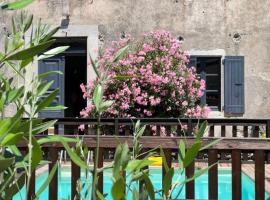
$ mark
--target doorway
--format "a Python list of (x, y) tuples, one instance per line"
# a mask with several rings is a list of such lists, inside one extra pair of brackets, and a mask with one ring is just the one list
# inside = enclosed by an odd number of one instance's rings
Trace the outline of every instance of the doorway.
[[(60, 38), (55, 38), (56, 42), (49, 48), (51, 49), (60, 46), (69, 46), (69, 48), (64, 52), (56, 56), (39, 61), (39, 66), (38, 70), (39, 74), (48, 72), (49, 71), (60, 71), (64, 74), (53, 74), (44, 79), (49, 82), (53, 80), (54, 83), (46, 95), (49, 95), (54, 89), (59, 88), (59, 94), (53, 103), (63, 105), (68, 108), (64, 110), (49, 110), (43, 111), (39, 113), (39, 117), (44, 118), (57, 118), (76, 117), (80, 117), (80, 111), (86, 106), (86, 102), (83, 98), (83, 95), (80, 88), (80, 83), (87, 83), (87, 37), (68, 37)], [(63, 134), (64, 130), (64, 126), (59, 126), (59, 133)], [(65, 134), (67, 131), (69, 127), (65, 126)]]
[(80, 88), (80, 84), (82, 83), (86, 84), (86, 79), (87, 71), (85, 65), (86, 67), (86, 56), (79, 56), (69, 55), (71, 56), (66, 56), (65, 61), (65, 105), (67, 108), (65, 111), (65, 117), (79, 117), (80, 115), (80, 111), (86, 106), (86, 102), (83, 98), (82, 92)]

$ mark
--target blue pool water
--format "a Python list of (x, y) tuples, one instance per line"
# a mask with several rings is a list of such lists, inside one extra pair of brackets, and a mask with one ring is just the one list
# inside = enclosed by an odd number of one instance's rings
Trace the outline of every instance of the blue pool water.
[[(229, 170), (219, 170), (218, 177), (218, 195), (220, 200), (230, 200), (232, 195), (232, 191), (231, 184), (232, 184), (231, 171)], [(59, 172), (58, 193), (58, 200), (70, 199), (71, 191), (71, 174), (70, 169), (64, 168)], [(195, 199), (208, 199), (208, 174), (206, 173), (195, 180)], [(247, 176), (246, 174), (242, 173), (242, 199), (247, 200), (254, 200), (255, 192), (254, 181)], [(161, 187), (162, 174), (161, 169), (155, 169), (150, 169), (151, 179), (154, 185), (155, 189), (160, 189)], [(112, 185), (111, 178), (111, 172), (108, 170), (104, 172), (104, 193), (109, 193), (106, 199), (110, 200), (112, 199), (110, 195), (110, 189)], [(37, 177), (36, 182), (36, 189), (38, 189), (46, 179), (48, 175), (47, 173), (43, 173)], [(41, 194), (40, 200), (48, 200), (48, 188)], [(20, 198), (19, 192), (12, 200), (20, 200), (24, 199), (25, 187), (21, 192), (21, 196), (24, 198)], [(181, 199), (185, 199), (185, 190), (184, 188), (179, 198)], [(270, 198), (270, 194), (266, 193), (266, 199)], [(132, 200), (130, 192), (128, 197)], [(173, 179), (176, 180), (177, 178), (177, 174)], [(155, 198), (160, 198), (157, 194)], [(82, 181), (84, 176), (82, 172)], [(175, 195), (178, 191), (175, 191), (174, 194)]]

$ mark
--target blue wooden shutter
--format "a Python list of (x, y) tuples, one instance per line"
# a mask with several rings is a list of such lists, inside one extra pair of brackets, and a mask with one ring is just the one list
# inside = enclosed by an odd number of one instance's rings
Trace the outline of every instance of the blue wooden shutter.
[[(53, 105), (64, 105), (64, 75), (56, 74), (52, 74), (44, 78), (44, 80), (48, 82), (53, 80), (54, 82), (45, 95), (48, 95), (53, 91), (58, 88), (60, 89), (59, 93), (56, 98), (53, 102)], [(64, 57), (53, 57), (55, 58), (50, 58), (39, 61), (38, 73), (40, 74), (45, 73), (51, 71), (60, 71), (64, 74), (64, 70), (65, 62)], [(64, 117), (64, 110), (47, 110), (39, 113), (39, 117), (44, 118), (60, 118)]]
[(224, 109), (225, 113), (230, 114), (243, 114), (245, 110), (245, 106), (244, 104), (245, 100), (244, 91), (244, 57), (242, 56), (226, 56), (224, 62)]

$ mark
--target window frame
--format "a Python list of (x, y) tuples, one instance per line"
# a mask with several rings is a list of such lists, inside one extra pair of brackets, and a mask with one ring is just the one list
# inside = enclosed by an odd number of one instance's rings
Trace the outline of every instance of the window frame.
[[(219, 89), (214, 91), (205, 89), (204, 95), (202, 96), (200, 101), (202, 106), (207, 104), (206, 100), (207, 94), (212, 93), (218, 94), (219, 97), (217, 106), (208, 106), (210, 107), (212, 111), (216, 111), (220, 112), (222, 108), (222, 88), (221, 90), (222, 83), (221, 70), (222, 60), (222, 56), (200, 55), (192, 55), (190, 56), (194, 59), (196, 59), (196, 72), (198, 69), (198, 60), (204, 63), (203, 70), (199, 70), (202, 72), (198, 73), (201, 79), (205, 80), (206, 86), (207, 88), (207, 76), (217, 76), (219, 81), (218, 80), (217, 88)], [(207, 74), (205, 69), (207, 66), (206, 61), (203, 60), (211, 59), (212, 58), (217, 58), (218, 62), (218, 69), (216, 74)]]

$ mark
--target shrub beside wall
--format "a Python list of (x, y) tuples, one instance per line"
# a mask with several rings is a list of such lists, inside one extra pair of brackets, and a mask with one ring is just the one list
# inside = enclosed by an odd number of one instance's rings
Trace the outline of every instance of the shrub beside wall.
[[(97, 59), (98, 68), (106, 77), (99, 77), (85, 85), (81, 84), (83, 96), (89, 102), (87, 107), (80, 112), (83, 117), (94, 117), (96, 112), (94, 104), (92, 101), (93, 93), (95, 86), (102, 81), (105, 85), (103, 99), (115, 101), (107, 111), (103, 113), (103, 117), (193, 117), (197, 118), (202, 117), (207, 117), (210, 110), (207, 105), (201, 106), (199, 102), (205, 90), (205, 84), (204, 80), (200, 80), (194, 67), (187, 67), (189, 60), (189, 56), (184, 53), (178, 40), (172, 36), (171, 32), (163, 31), (156, 31), (145, 34), (141, 40), (135, 40), (129, 37), (113, 42), (111, 46), (105, 49), (101, 56)], [(119, 55), (119, 49), (124, 47), (128, 48), (117, 62), (112, 62), (113, 59)]]

